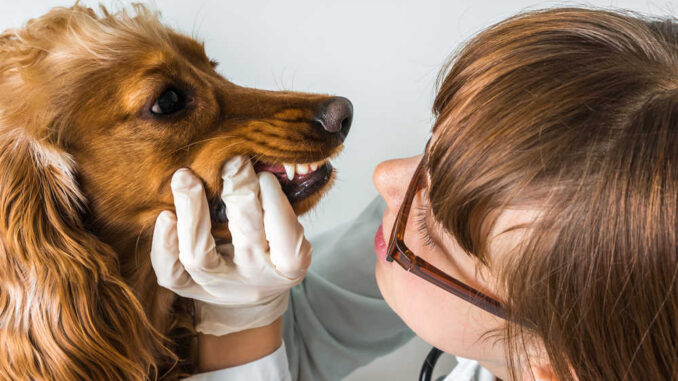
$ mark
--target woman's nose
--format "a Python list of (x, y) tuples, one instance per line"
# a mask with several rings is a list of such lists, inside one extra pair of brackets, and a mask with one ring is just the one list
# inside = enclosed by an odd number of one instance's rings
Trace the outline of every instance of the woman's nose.
[(399, 208), (411, 179), (423, 155), (419, 155), (412, 157), (385, 161), (379, 164), (373, 173), (373, 182), (378, 192), (386, 202), (389, 209), (396, 210)]

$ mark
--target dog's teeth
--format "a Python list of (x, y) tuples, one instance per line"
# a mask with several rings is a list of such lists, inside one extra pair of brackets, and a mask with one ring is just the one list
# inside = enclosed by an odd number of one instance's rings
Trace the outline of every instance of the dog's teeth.
[(313, 163), (311, 164), (310, 165), (310, 170), (312, 171), (316, 171), (318, 167), (318, 163)]
[(296, 167), (296, 172), (301, 175), (304, 175), (308, 173), (309, 171), (309, 165), (305, 164), (297, 164)]
[(293, 164), (283, 164), (287, 177), (290, 180), (294, 179), (295, 175), (295, 165)]

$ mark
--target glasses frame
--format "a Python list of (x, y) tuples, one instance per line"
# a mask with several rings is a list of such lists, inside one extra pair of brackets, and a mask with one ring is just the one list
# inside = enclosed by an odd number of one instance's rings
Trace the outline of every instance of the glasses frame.
[(398, 263), (403, 269), (443, 289), (472, 304), (502, 319), (507, 319), (507, 312), (500, 302), (493, 298), (445, 273), (420, 257), (416, 256), (407, 246), (404, 241), (406, 227), (414, 197), (423, 185), (422, 181), (425, 170), (425, 159), (422, 159), (414, 173), (396, 218), (392, 229), (387, 252), (387, 261)]

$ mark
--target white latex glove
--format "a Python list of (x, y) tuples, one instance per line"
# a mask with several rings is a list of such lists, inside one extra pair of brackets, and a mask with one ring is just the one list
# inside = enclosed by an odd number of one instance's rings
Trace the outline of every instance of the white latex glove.
[(177, 217), (171, 211), (163, 211), (156, 220), (151, 252), (151, 259), (159, 284), (181, 296), (194, 299), (196, 314), (196, 330), (205, 334), (221, 335), (270, 324), (283, 314), (287, 307), (290, 288), (302, 281), (310, 262), (312, 249), (292, 208), (274, 175), (267, 172), (256, 174), (249, 160), (239, 156), (229, 160), (224, 166), (222, 175), (224, 183), (221, 197), (225, 205), (233, 244), (216, 245), (211, 233), (210, 213), (202, 182), (187, 169), (179, 169), (173, 176), (171, 183)]

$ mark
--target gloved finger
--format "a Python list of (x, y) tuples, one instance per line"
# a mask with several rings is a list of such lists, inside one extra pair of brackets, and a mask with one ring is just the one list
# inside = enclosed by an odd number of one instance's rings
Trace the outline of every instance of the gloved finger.
[(264, 231), (263, 214), (259, 197), (259, 182), (252, 165), (247, 157), (237, 156), (225, 162), (222, 173), (223, 185), (221, 197), (226, 207), (226, 212), (229, 222), (229, 228), (232, 238), (232, 244), (234, 248), (234, 263), (242, 270), (247, 268), (258, 269), (268, 249), (268, 245)]
[(264, 215), (264, 230), (269, 243), (270, 260), (280, 274), (290, 279), (296, 279), (304, 276), (310, 264), (312, 247), (304, 235), (304, 230), (286, 196), (283, 192), (277, 179), (273, 174), (266, 172), (258, 173), (259, 178), (261, 198)]
[(202, 182), (185, 167), (176, 171), (172, 178), (171, 185), (177, 217), (177, 233), (179, 245), (179, 259), (196, 282), (203, 284), (204, 272), (216, 269), (223, 265), (223, 258), (217, 253), (214, 240), (211, 233), (211, 223), (208, 204)]
[(179, 259), (179, 245), (177, 235), (177, 223), (175, 215), (169, 211), (162, 211), (156, 219), (153, 235), (151, 251), (150, 255), (151, 263), (156, 275), (158, 284), (175, 292), (191, 285), (193, 281), (190, 276), (185, 270), (183, 265)]

